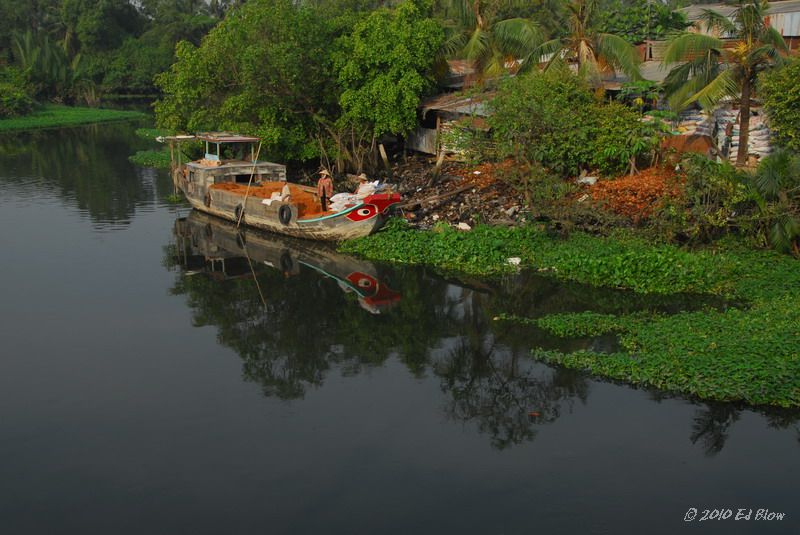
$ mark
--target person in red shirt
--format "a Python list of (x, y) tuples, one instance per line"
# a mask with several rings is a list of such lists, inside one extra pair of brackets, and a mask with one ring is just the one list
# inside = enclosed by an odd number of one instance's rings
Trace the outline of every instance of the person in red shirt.
[(321, 208), (323, 212), (327, 211), (328, 203), (333, 194), (333, 182), (329, 172), (324, 168), (320, 173), (321, 176), (317, 184), (317, 191), (321, 204)]

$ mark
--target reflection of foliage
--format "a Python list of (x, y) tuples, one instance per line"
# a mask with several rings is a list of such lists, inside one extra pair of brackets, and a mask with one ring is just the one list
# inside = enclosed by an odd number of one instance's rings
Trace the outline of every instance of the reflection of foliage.
[(588, 384), (584, 378), (573, 372), (549, 371), (543, 376), (536, 374), (528, 359), (520, 360), (517, 354), (497, 351), (493, 344), (488, 345), (484, 338), (471, 336), (468, 340), (460, 340), (447, 357), (433, 364), (433, 370), (441, 379), (442, 390), (450, 395), (451, 399), (446, 410), (449, 417), (461, 421), (477, 420), (480, 432), (491, 434), (493, 447), (500, 449), (534, 439), (536, 432), (533, 425), (554, 422), (560, 415), (560, 402), (564, 400), (572, 401), (576, 397), (584, 402), (588, 393)]
[[(158, 174), (149, 170), (139, 170), (126, 160), (132, 148), (147, 146), (147, 142), (136, 137), (130, 124), (93, 125), (72, 129), (33, 131), (0, 138), (0, 158), (5, 166), (15, 167), (19, 176), (40, 176), (42, 190), (73, 202), (95, 222), (129, 222), (137, 206), (151, 203), (154, 198), (159, 198), (172, 192), (172, 185), (166, 173)], [(3, 181), (12, 180), (4, 177)]]
[(202, 276), (183, 276), (174, 289), (175, 294), (186, 294), (195, 313), (195, 325), (217, 325), (221, 343), (234, 349), (244, 360), (244, 374), (249, 379), (261, 383), (265, 393), (287, 399), (302, 397), (307, 387), (320, 385), (328, 371), (338, 364), (348, 373), (357, 373), (364, 365), (381, 365), (394, 350), (411, 370), (418, 374), (424, 371), (428, 348), (446, 332), (454, 329), (444, 309), (432, 304), (444, 300), (443, 287), (433, 287), (430, 281), (416, 274), (403, 278), (404, 297), (388, 316), (373, 316), (351, 303), (335, 282), (308, 272), (284, 280), (281, 273), (274, 271), (258, 272), (259, 285), (265, 289), (266, 305), (262, 304), (253, 278), (220, 281)]
[[(389, 276), (380, 270), (380, 278), (403, 296), (386, 314), (372, 315), (357, 306), (353, 294), (344, 293), (335, 282), (307, 269), (287, 279), (278, 271), (255, 270), (267, 304), (263, 303), (246, 261), (243, 269), (248, 278), (220, 278), (218, 273), (179, 275), (173, 292), (184, 295), (193, 311), (195, 325), (215, 325), (220, 343), (234, 350), (242, 358), (244, 378), (259, 384), (266, 395), (287, 399), (301, 398), (309, 388), (321, 387), (330, 372), (353, 376), (396, 356), (416, 378), (428, 373), (437, 377), (446, 400), (445, 413), (451, 420), (474, 423), (479, 431), (488, 435), (494, 448), (505, 448), (534, 439), (538, 424), (552, 422), (577, 401), (587, 400), (590, 382), (582, 371), (538, 365), (526, 356), (533, 345), (548, 346), (567, 352), (584, 350), (607, 351), (596, 347), (606, 339), (560, 339), (534, 327), (489, 319), (504, 313), (524, 314), (536, 319), (559, 313), (587, 310), (630, 315), (614, 321), (640, 320), (650, 314), (636, 311), (674, 312), (704, 303), (690, 296), (646, 296), (605, 289), (571, 285), (525, 273), (489, 281), (472, 279), (446, 280), (421, 268), (392, 270)], [(737, 406), (720, 404), (697, 416), (691, 440), (704, 446), (711, 455), (722, 448), (730, 426), (738, 420)], [(206, 261), (202, 256), (187, 257), (179, 248), (168, 247), (166, 265), (176, 265), (176, 259), (191, 271), (202, 271)], [(762, 410), (773, 426), (784, 428), (797, 422), (797, 413)], [(615, 355), (597, 356), (614, 365)], [(664, 345), (665, 335), (652, 341)], [(727, 383), (735, 375), (722, 373)], [(670, 316), (657, 315), (668, 322)]]
[(707, 456), (714, 456), (722, 450), (728, 437), (729, 427), (739, 419), (740, 411), (728, 404), (706, 405), (705, 409), (697, 411), (692, 427), (693, 431), (690, 438), (693, 445), (700, 441)]

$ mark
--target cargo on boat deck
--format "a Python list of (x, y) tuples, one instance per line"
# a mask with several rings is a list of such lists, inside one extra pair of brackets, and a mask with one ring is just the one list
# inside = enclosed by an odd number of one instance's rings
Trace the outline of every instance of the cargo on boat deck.
[[(213, 132), (187, 136), (159, 137), (159, 141), (170, 143), (172, 159), (172, 177), (176, 188), (181, 190), (195, 209), (242, 224), (301, 238), (336, 241), (366, 236), (381, 227), (392, 206), (400, 202), (400, 195), (385, 187), (378, 193), (355, 196), (354, 202), (325, 209), (315, 188), (286, 182), (286, 166), (258, 160), (261, 145), (259, 138), (221, 132)], [(183, 164), (176, 146), (185, 141), (205, 142), (205, 153), (203, 159)]]

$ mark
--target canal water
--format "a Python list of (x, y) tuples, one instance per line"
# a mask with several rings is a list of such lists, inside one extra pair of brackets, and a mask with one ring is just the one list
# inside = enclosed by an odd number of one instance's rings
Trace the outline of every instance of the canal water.
[[(183, 534), (251, 533), (344, 534), (475, 533), (486, 534), (585, 533), (800, 533), (800, 414), (727, 404), (711, 404), (595, 379), (578, 372), (538, 364), (529, 357), (531, 347), (615, 349), (614, 338), (563, 340), (494, 319), (505, 312), (537, 317), (554, 312), (589, 310), (609, 312), (657, 308), (667, 313), (699, 305), (693, 298), (674, 297), (652, 301), (629, 293), (565, 284), (524, 273), (496, 281), (438, 273), (430, 269), (381, 265), (339, 255), (328, 247), (246, 232), (166, 202), (172, 188), (166, 173), (130, 165), (126, 156), (148, 144), (134, 136), (132, 123), (8, 135), (0, 139), (0, 423), (0, 518), (2, 534)], [(700, 521), (705, 510), (733, 511), (730, 519)], [(756, 520), (760, 509), (786, 514), (784, 520)], [(739, 509), (752, 510), (750, 519), (734, 520)], [(698, 518), (684, 521), (693, 507)]]

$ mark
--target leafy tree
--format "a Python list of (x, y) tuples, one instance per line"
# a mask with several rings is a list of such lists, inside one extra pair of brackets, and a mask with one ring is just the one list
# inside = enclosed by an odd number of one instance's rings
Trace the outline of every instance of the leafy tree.
[(61, 48), (45, 34), (36, 34), (29, 31), (15, 37), (15, 54), (18, 63), (23, 70), (35, 97), (70, 103), (80, 99), (90, 104), (95, 102), (94, 84), (87, 74), (86, 65), (80, 54), (70, 60)]
[(595, 132), (594, 100), (586, 82), (569, 72), (567, 68), (552, 68), (542, 72), (535, 72), (506, 81), (500, 86), (497, 96), (491, 104), (494, 113), (489, 119), (492, 129), (493, 138), (496, 143), (501, 157), (513, 156), (519, 160), (539, 164), (563, 176), (577, 174), (592, 158), (592, 142)]
[(654, 40), (663, 39), (672, 33), (683, 30), (689, 25), (683, 14), (673, 10), (668, 4), (650, 0), (607, 0), (602, 2), (599, 17), (599, 27), (602, 32), (618, 35), (632, 44), (642, 43), (646, 40)]
[(335, 60), (338, 82), (343, 90), (339, 99), (342, 109), (342, 119), (345, 123), (370, 125), (375, 136), (386, 134), (406, 134), (416, 126), (420, 96), (434, 85), (432, 71), (436, 54), (444, 39), (442, 28), (430, 17), (431, 5), (430, 0), (407, 0), (393, 10), (385, 9), (376, 10), (356, 25), (352, 33), (339, 39), (340, 49)]
[(527, 65), (539, 64), (544, 59), (547, 68), (554, 63), (565, 61), (576, 65), (580, 76), (586, 79), (590, 85), (596, 87), (600, 86), (604, 75), (620, 70), (633, 79), (640, 79), (639, 68), (640, 58), (635, 48), (622, 37), (601, 31), (601, 24), (598, 0), (572, 0), (567, 6), (569, 11), (568, 32), (564, 37), (552, 39), (542, 44), (530, 58)]
[(657, 121), (643, 122), (640, 113), (615, 101), (608, 104), (595, 106), (598, 123), (593, 143), (594, 148), (592, 162), (602, 174), (615, 175), (627, 170), (632, 174), (637, 173), (639, 160), (643, 160), (649, 164), (658, 145), (663, 133), (658, 127), (664, 123)]
[(771, 130), (775, 133), (778, 143), (791, 150), (800, 151), (800, 83), (800, 60), (795, 59), (783, 67), (764, 72), (760, 80), (759, 92), (769, 117)]
[(184, 40), (177, 47), (177, 60), (170, 70), (155, 79), (165, 96), (155, 104), (158, 125), (173, 130), (195, 131), (221, 128), (258, 134), (265, 140), (261, 155), (282, 160), (306, 160), (318, 156), (320, 151), (316, 136), (320, 119), (329, 120), (338, 112), (338, 91), (330, 61), (331, 45), (339, 35), (340, 29), (329, 19), (320, 18), (313, 8), (297, 5), (289, 0), (252, 0), (240, 8), (229, 12), (226, 18), (210, 32), (198, 48)]
[(62, 0), (60, 21), (62, 30), (62, 45), (66, 53), (71, 57), (79, 51), (94, 52), (113, 49), (119, 47), (127, 35), (136, 35), (141, 31), (144, 20), (133, 4), (126, 0)]
[(786, 45), (780, 34), (765, 23), (767, 2), (762, 0), (741, 0), (730, 19), (710, 10), (705, 11), (703, 21), (708, 28), (726, 35), (732, 35), (736, 42), (735, 47), (725, 47), (722, 39), (713, 36), (696, 33), (685, 33), (671, 40), (665, 53), (664, 64), (681, 63), (671, 70), (665, 81), (665, 89), (669, 97), (670, 108), (677, 111), (695, 102), (706, 108), (712, 108), (724, 97), (740, 98), (740, 136), (736, 164), (740, 166), (746, 164), (748, 153), (750, 110), (754, 91), (760, 73), (776, 64), (780, 59), (779, 53), (786, 51)]
[(450, 0), (447, 4), (449, 14), (455, 15), (451, 25), (451, 33), (443, 47), (443, 53), (447, 56), (467, 59), (473, 63), (480, 78), (496, 77), (509, 72), (509, 65), (518, 59), (531, 55), (542, 41), (542, 34), (537, 25), (531, 20), (520, 17), (501, 19), (501, 11), (511, 3), (516, 3), (500, 0)]

